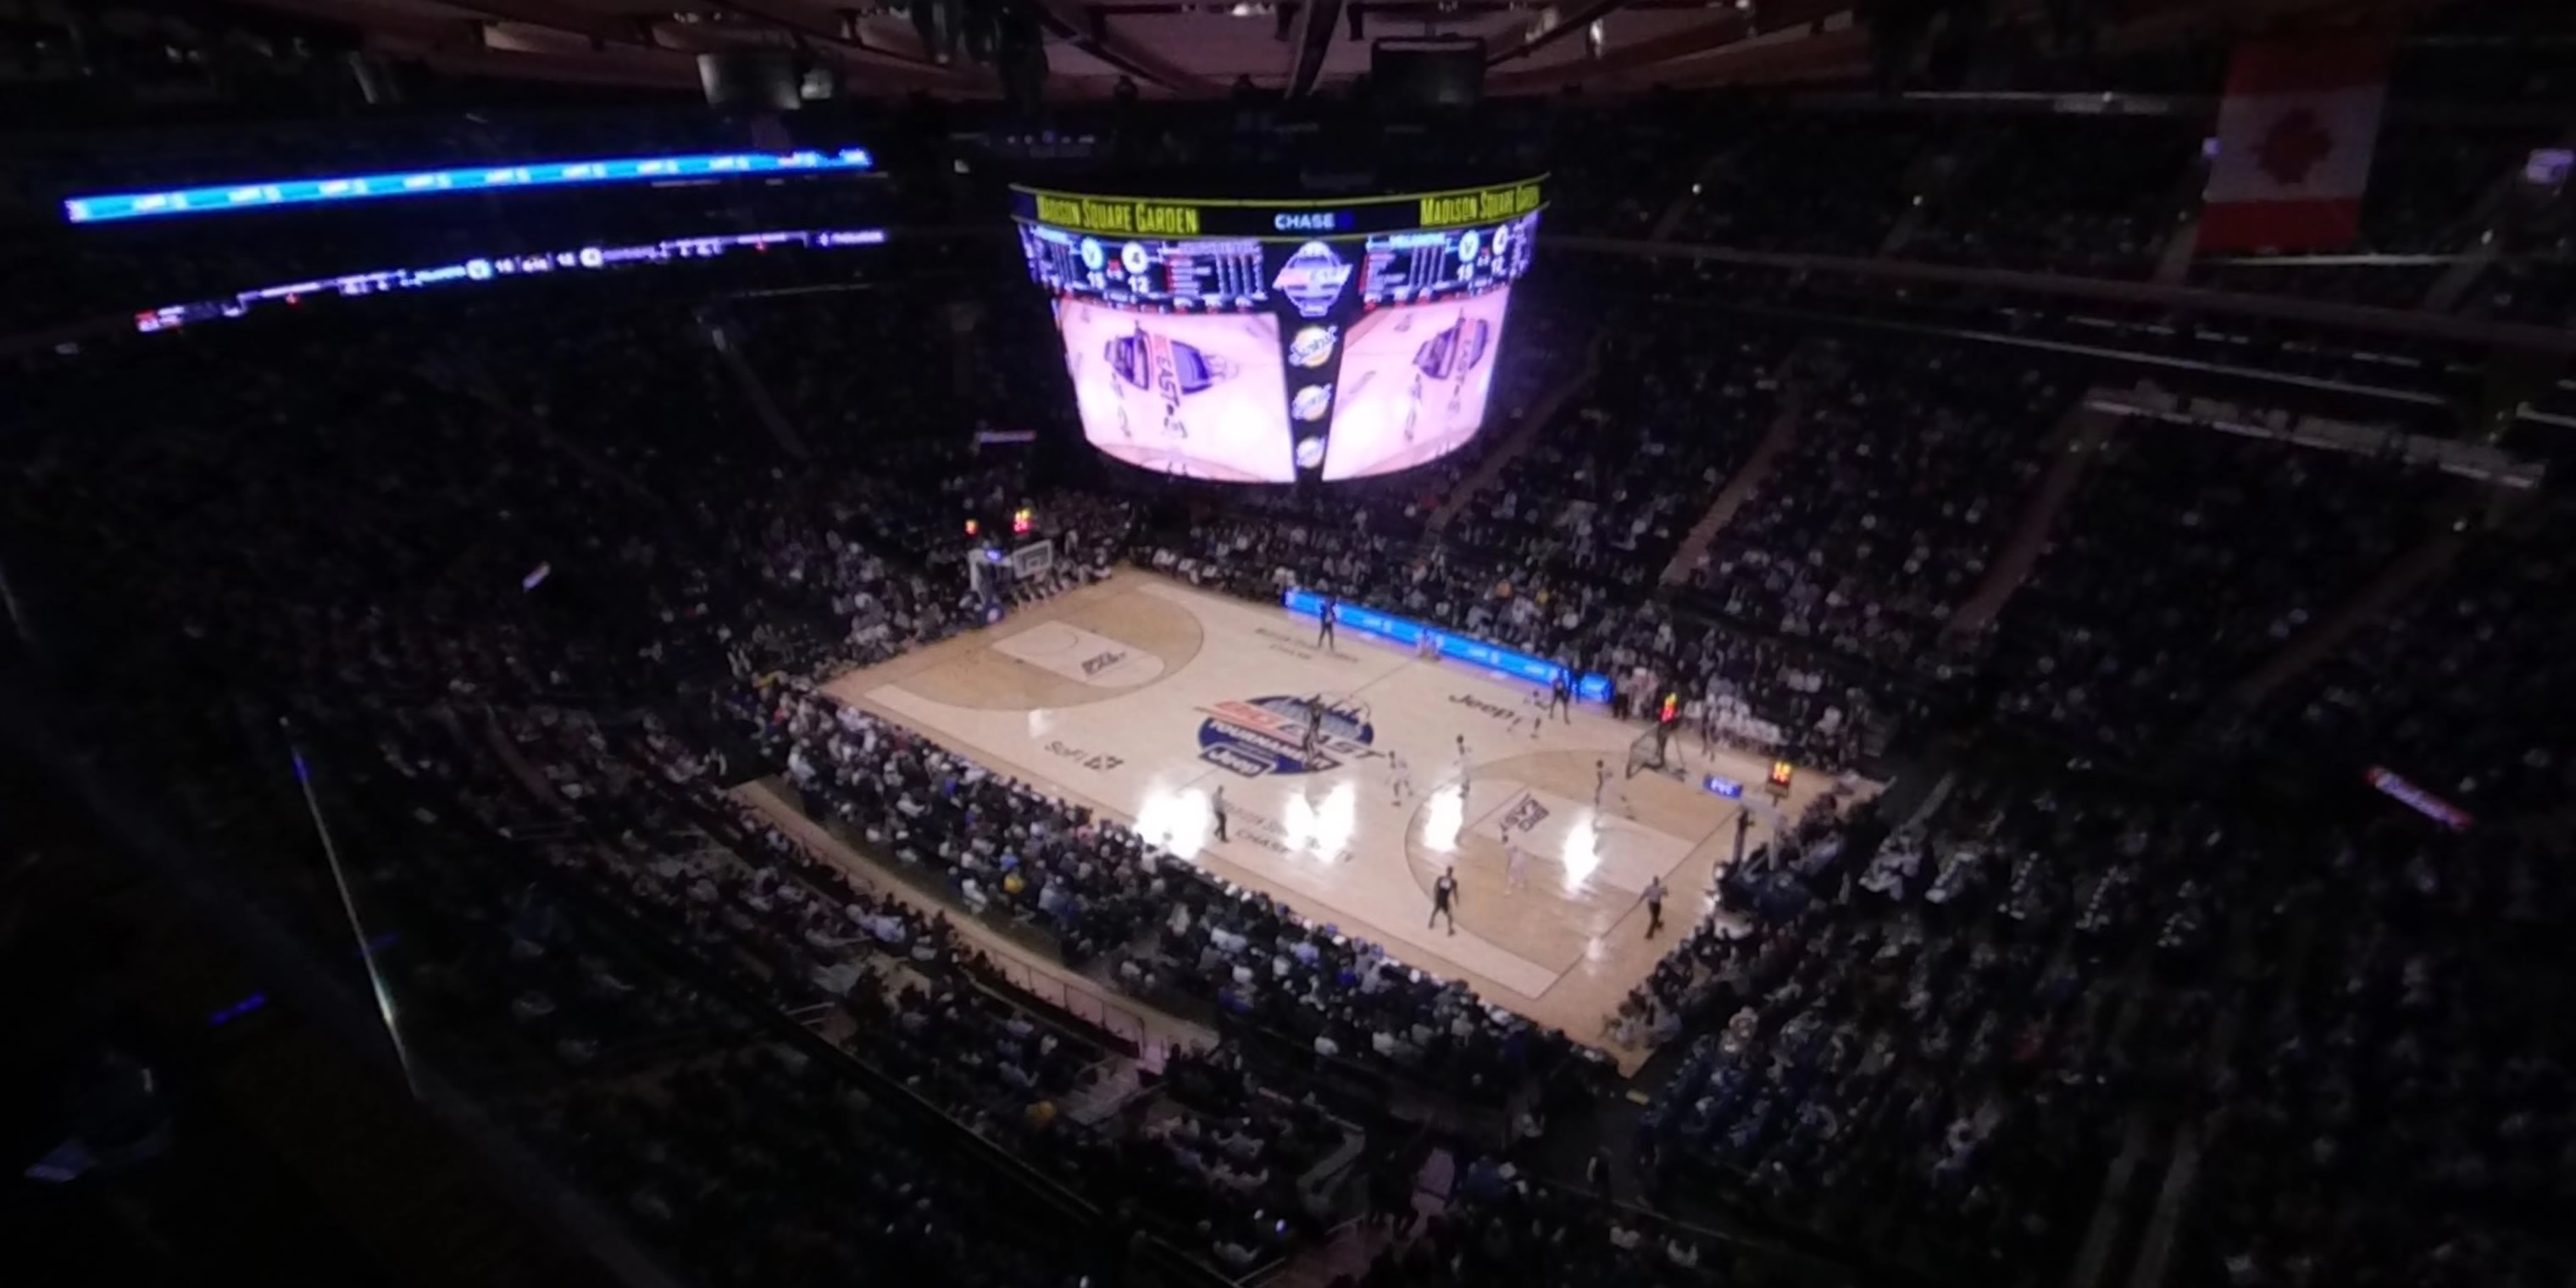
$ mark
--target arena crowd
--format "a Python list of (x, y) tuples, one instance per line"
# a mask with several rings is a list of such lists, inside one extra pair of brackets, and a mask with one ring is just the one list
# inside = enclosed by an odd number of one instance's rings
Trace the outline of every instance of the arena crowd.
[[(343, 900), (313, 864), (300, 779), (351, 859), (349, 902), (391, 936), (379, 954), (416, 1036), (549, 1165), (694, 1279), (750, 1284), (878, 1277), (1011, 1288), (1228, 1282), (1357, 1237), (1370, 1288), (1878, 1281), (1891, 1267), (2028, 1282), (2076, 1256), (2115, 1159), (2196, 1168), (2172, 1274), (2243, 1285), (2559, 1283), (2576, 1119), (2562, 1034), (2565, 825), (2569, 509), (2550, 482), (2522, 498), (2403, 461), (2091, 411), (2089, 391), (2224, 360), (2223, 392), (2284, 415), (2467, 397), (2483, 354), (2291, 323), (2032, 306), (1747, 266), (1531, 283), (1517, 293), (1488, 433), (1450, 460), (1325, 491), (1227, 492), (980, 435), (1072, 441), (1060, 352), (1019, 283), (966, 251), (897, 262), (779, 256), (278, 308), (168, 334), (31, 350), (0, 530), (24, 646), (83, 715), (97, 754), (318, 954), (349, 954)], [(832, 676), (924, 648), (1010, 611), (969, 584), (962, 519), (1018, 508), (1057, 546), (1042, 596), (1132, 565), (1259, 602), (1311, 588), (1611, 677), (1621, 717), (1672, 691), (1707, 735), (1823, 770), (1919, 773), (1939, 786), (1866, 804), (1834, 793), (1723, 875), (1715, 903), (1597, 1032), (1553, 1032), (1374, 943), (1186, 863), (1149, 835), (826, 695)], [(1554, 212), (1604, 236), (2153, 279), (2201, 166), (2189, 127), (2089, 120), (1819, 110), (1673, 160), (1665, 106), (1569, 124), (1569, 169), (1663, 158)], [(2466, 254), (2527, 137), (2393, 127), (2362, 231), (2383, 254)], [(415, 236), (407, 221), (358, 235), (95, 252), (131, 268), (32, 275), (6, 321), (354, 258)], [(998, 935), (1144, 1009), (1203, 1018), (1214, 1041), (1154, 1051), (1026, 989), (987, 949)], [(2202, 264), (2189, 280), (2231, 289), (2415, 306), (2435, 273)], [(2481, 316), (2564, 321), (2563, 275), (2519, 233), (2463, 297)], [(34, 162), (59, 184), (177, 182), (228, 151)], [(2474, 820), (2449, 831), (2362, 786), (2371, 767), (2398, 767)], [(880, 885), (736, 790), (755, 780), (888, 873)], [(250, 149), (298, 173), (363, 160), (322, 131)], [(2051, 513), (2032, 500), (2073, 441), (2100, 443)], [(532, 245), (599, 208), (585, 201), (509, 230)], [(460, 155), (535, 147), (489, 124)], [(1631, 1098), (1613, 1057), (1655, 1051)], [(635, 227), (706, 215), (659, 202)], [(2025, 540), (2026, 581), (1990, 587)]]

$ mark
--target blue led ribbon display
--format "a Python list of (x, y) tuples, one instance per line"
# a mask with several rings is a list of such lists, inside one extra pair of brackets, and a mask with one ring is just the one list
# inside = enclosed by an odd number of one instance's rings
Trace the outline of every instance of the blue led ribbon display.
[(426, 170), (330, 178), (257, 181), (150, 192), (77, 196), (62, 202), (67, 222), (81, 224), (373, 199), (557, 186), (830, 171), (865, 171), (873, 168), (873, 158), (865, 149), (847, 148), (828, 152), (702, 154)]
[[(1336, 624), (1415, 648), (1426, 635), (1432, 639), (1440, 656), (1454, 658), (1536, 684), (1546, 685), (1567, 668), (1545, 659), (1342, 601), (1335, 614)], [(1612, 694), (1610, 678), (1596, 673), (1580, 673), (1573, 684), (1576, 697), (1588, 702), (1607, 702)], [(1309, 590), (1291, 589), (1283, 595), (1283, 605), (1292, 612), (1311, 617), (1320, 615), (1322, 598)]]

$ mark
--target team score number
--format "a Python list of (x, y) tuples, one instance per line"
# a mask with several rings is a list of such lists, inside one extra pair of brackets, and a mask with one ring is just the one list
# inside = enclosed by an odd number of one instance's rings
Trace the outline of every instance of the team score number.
[(1081, 767), (1097, 771), (1115, 770), (1123, 765), (1123, 758), (1114, 755), (1089, 753), (1080, 748), (1051, 740), (1046, 745), (1046, 750), (1057, 757), (1077, 762)]

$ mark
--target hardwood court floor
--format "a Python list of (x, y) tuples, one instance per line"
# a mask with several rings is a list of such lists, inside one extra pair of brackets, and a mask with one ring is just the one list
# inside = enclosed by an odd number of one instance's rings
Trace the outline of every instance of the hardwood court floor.
[[(1407, 964), (1472, 983), (1487, 999), (1598, 1043), (1604, 1019), (1689, 926), (1707, 914), (1714, 870), (1732, 854), (1738, 806), (1697, 786), (1708, 772), (1759, 785), (1768, 760), (1675, 738), (1686, 774), (1622, 776), (1630, 742), (1644, 727), (1615, 721), (1595, 707), (1547, 719), (1531, 685), (1350, 633), (1322, 651), (1313, 621), (1131, 569), (980, 630), (833, 681), (832, 695), (909, 726), (993, 768), (1114, 816), (1217, 875), (1267, 892), (1344, 933), (1381, 943)], [(1453, 865), (1462, 888), (1455, 929), (1429, 927), (1432, 881)], [(1663, 934), (1649, 941), (1640, 891), (1657, 875), (1671, 891)], [(1304, 702), (1321, 694), (1332, 713), (1316, 755), (1302, 753)], [(1834, 780), (1804, 772), (1778, 810), (1791, 817)], [(1771, 835), (1772, 807), (1757, 801), (1748, 849)], [(1210, 796), (1224, 787), (1229, 839), (1216, 839)], [(1398, 800), (1392, 771), (1394, 755), (1408, 762), (1412, 793)], [(1507, 841), (1524, 852), (1522, 881), (1511, 886)], [(1596, 765), (1607, 765), (1611, 784), (1595, 801)]]

